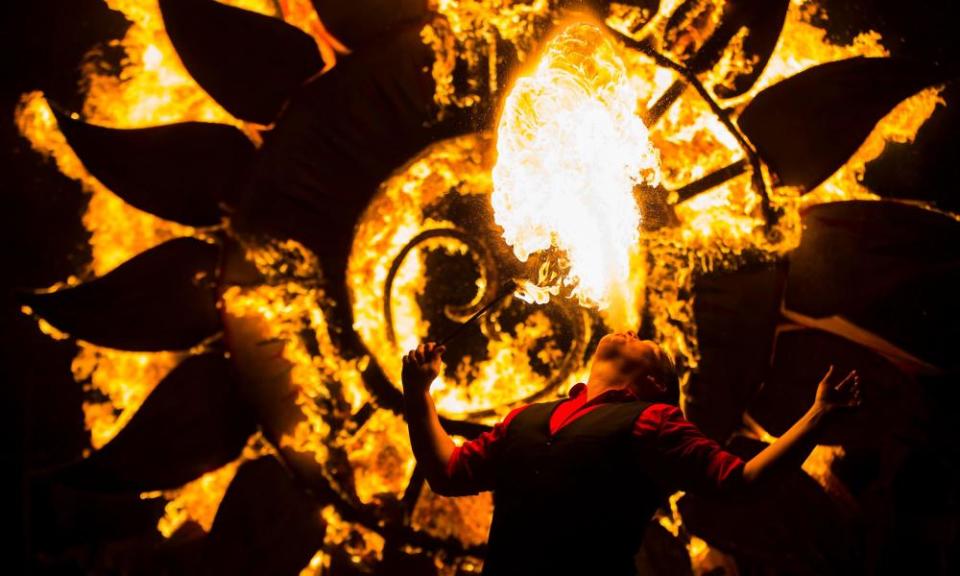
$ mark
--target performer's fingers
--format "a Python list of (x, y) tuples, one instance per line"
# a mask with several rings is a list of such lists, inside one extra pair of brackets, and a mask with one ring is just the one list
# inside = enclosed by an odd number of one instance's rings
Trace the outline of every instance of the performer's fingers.
[(857, 380), (858, 376), (856, 370), (852, 370), (841, 382), (836, 385), (835, 389), (839, 392), (846, 392)]
[(437, 354), (440, 355), (442, 355), (446, 350), (445, 346), (440, 346), (435, 349)]
[(826, 373), (822, 379), (824, 381), (829, 381), (829, 380), (833, 373), (834, 369), (834, 364), (830, 364), (828, 369)]

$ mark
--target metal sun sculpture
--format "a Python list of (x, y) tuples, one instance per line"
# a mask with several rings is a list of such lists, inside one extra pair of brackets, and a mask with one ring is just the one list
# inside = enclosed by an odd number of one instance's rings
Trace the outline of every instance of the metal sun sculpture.
[[(833, 44), (814, 22), (825, 15), (813, 0), (587, 2), (480, 0), (378, 2), (107, 0), (132, 22), (120, 45), (128, 54), (119, 77), (88, 69), (84, 110), (74, 115), (50, 106), (41, 93), (25, 94), (16, 116), (21, 133), (91, 194), (84, 222), (91, 233), (92, 262), (81, 277), (23, 298), (47, 334), (77, 339), (75, 377), (108, 399), (84, 404), (93, 452), (56, 473), (58, 481), (169, 500), (158, 527), (168, 538), (192, 522), (206, 531), (205, 570), (244, 563), (270, 573), (470, 573), (479, 571), (492, 505), (488, 494), (452, 500), (432, 494), (414, 464), (400, 410), (399, 355), (423, 339), (438, 339), (489, 301), (506, 279), (523, 286), (449, 348), (447, 368), (433, 389), (446, 426), (461, 437), (474, 435), (521, 402), (558, 396), (584, 376), (595, 340), (608, 328), (636, 328), (680, 358), (688, 412), (721, 435), (768, 442), (775, 423), (746, 403), (783, 363), (772, 344), (800, 355), (832, 338), (906, 377), (947, 369), (955, 359), (911, 335), (893, 337), (871, 313), (889, 293), (866, 291), (858, 302), (831, 296), (825, 273), (872, 259), (838, 230), (875, 231), (901, 217), (917, 229), (956, 235), (953, 215), (879, 199), (860, 183), (864, 168), (890, 142), (909, 142), (934, 111), (946, 72), (889, 57), (875, 33), (863, 33), (847, 45)], [(711, 531), (710, 507), (677, 493), (658, 517), (662, 546), (684, 547), (694, 568), (735, 560), (705, 543), (730, 549), (730, 536)], [(851, 501), (829, 465), (843, 450), (819, 448), (804, 467), (816, 483), (800, 485), (798, 502)], [(228, 546), (243, 523), (258, 523), (264, 549), (238, 555)], [(242, 508), (253, 493), (286, 507), (282, 519)], [(747, 554), (766, 545), (761, 530), (737, 535), (735, 549)], [(729, 342), (735, 333), (757, 346), (747, 354)], [(841, 247), (825, 264), (819, 257), (832, 242)]]

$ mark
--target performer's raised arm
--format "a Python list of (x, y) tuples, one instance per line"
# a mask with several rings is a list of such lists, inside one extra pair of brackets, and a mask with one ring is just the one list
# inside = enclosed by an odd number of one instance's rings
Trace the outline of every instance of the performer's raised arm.
[(439, 494), (447, 494), (449, 481), (447, 465), (454, 450), (454, 443), (441, 425), (429, 388), (440, 372), (442, 365), (441, 356), (445, 349), (433, 343), (426, 343), (411, 351), (403, 357), (402, 380), (405, 412), (411, 444), (416, 459), (433, 491)]
[(809, 410), (783, 435), (746, 463), (743, 473), (743, 480), (747, 486), (764, 483), (779, 475), (782, 471), (799, 468), (816, 445), (822, 430), (836, 419), (840, 413), (858, 407), (862, 401), (857, 371), (851, 371), (843, 380), (835, 384), (830, 382), (833, 371), (832, 364), (819, 384), (815, 399)]

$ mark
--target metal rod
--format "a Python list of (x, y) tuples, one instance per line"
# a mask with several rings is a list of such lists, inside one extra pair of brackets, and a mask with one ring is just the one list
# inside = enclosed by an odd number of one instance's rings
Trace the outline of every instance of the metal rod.
[(698, 194), (715, 187), (744, 173), (748, 167), (748, 159), (741, 159), (733, 163), (715, 171), (676, 190), (678, 197), (677, 203), (687, 200)]
[(476, 312), (468, 319), (458, 326), (438, 343), (438, 347), (446, 345), (464, 331), (469, 326), (490, 309), (498, 302), (514, 292), (517, 286), (514, 280), (509, 280), (501, 286), (500, 290), (495, 297)]
[(646, 112), (644, 121), (647, 126), (653, 126), (669, 109), (683, 93), (686, 89), (688, 85), (686, 81), (682, 79), (676, 79), (673, 83)]
[(647, 41), (639, 41), (624, 35), (607, 26), (608, 30), (630, 47), (650, 57), (660, 66), (674, 70), (678, 73), (691, 85), (695, 88), (701, 97), (708, 105), (714, 114), (734, 137), (744, 151), (752, 169), (752, 183), (755, 190), (761, 197), (761, 207), (766, 221), (767, 229), (771, 228), (779, 218), (779, 213), (771, 204), (766, 184), (761, 171), (760, 158), (753, 146), (731, 119), (728, 112), (719, 105), (693, 72), (685, 66), (676, 62), (659, 52)]

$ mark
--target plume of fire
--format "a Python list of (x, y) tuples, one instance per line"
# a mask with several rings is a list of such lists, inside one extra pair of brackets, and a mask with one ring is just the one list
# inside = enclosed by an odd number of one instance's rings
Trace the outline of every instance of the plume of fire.
[(507, 96), (497, 130), (497, 160), (493, 170), (494, 189), (491, 198), (497, 224), (503, 227), (505, 239), (522, 262), (534, 253), (556, 248), (563, 256), (548, 260), (538, 279), (549, 281), (548, 291), (567, 290), (583, 304), (596, 304), (609, 311), (608, 322), (616, 327), (636, 325), (636, 294), (631, 285), (631, 254), (639, 242), (640, 214), (632, 190), (642, 184), (655, 186), (659, 179), (658, 158), (637, 111), (638, 98), (615, 43), (595, 24), (574, 22), (548, 42), (534, 70), (519, 77)]

